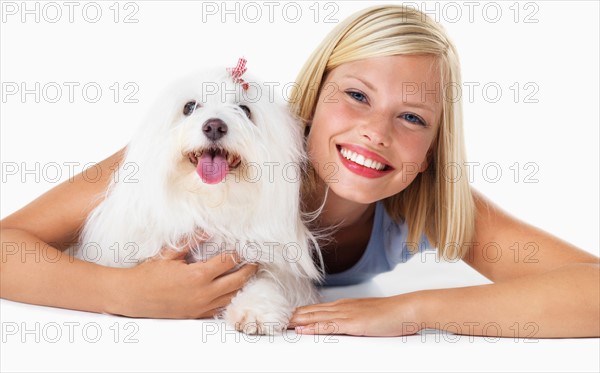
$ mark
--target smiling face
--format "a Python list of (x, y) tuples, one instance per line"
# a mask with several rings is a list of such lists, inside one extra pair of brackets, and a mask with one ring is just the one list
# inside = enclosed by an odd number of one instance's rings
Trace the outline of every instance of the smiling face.
[(347, 200), (365, 204), (374, 202), (398, 193), (408, 186), (418, 174), (427, 168), (427, 154), (438, 130), (442, 106), (439, 75), (433, 56), (421, 55), (398, 55), (365, 59), (340, 65), (328, 74), (321, 90), (308, 137), (308, 148), (309, 156), (320, 178), (326, 182), (335, 194)]

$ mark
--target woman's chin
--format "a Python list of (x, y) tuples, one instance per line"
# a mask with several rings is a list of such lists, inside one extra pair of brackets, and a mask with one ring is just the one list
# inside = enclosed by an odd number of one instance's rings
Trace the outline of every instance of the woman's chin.
[(338, 197), (351, 202), (362, 204), (370, 204), (382, 199), (383, 197), (377, 193), (371, 188), (364, 187), (358, 186), (354, 183), (350, 183), (344, 184), (342, 181), (337, 183), (329, 183), (330, 188), (329, 193), (334, 193)]

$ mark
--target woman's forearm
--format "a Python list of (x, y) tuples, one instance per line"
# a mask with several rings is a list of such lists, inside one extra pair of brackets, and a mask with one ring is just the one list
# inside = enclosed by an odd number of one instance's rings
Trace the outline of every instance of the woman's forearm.
[(16, 229), (2, 229), (1, 234), (2, 243), (0, 267), (0, 296), (6, 299), (33, 304), (35, 304), (102, 313), (112, 313), (118, 311), (113, 309), (117, 303), (115, 289), (120, 288), (115, 285), (123, 269), (110, 268), (79, 260), (45, 243), (30, 233)]
[(526, 338), (593, 337), (600, 337), (600, 264), (582, 263), (566, 265), (555, 270), (540, 274), (513, 279), (493, 284), (458, 288), (419, 291), (420, 314), (422, 318), (421, 328), (443, 329), (456, 334)]

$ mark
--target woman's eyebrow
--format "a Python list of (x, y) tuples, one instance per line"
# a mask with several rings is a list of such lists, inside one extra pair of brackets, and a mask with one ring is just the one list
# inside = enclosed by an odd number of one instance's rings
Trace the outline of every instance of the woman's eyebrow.
[(342, 78), (348, 78), (355, 79), (359, 81), (369, 88), (375, 92), (377, 92), (377, 90), (373, 85), (362, 79), (358, 77), (351, 75), (345, 74), (347, 75), (342, 76)]

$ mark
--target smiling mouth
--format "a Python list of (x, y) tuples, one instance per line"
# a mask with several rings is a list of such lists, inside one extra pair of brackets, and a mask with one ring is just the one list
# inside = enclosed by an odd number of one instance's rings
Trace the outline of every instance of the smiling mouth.
[(197, 168), (199, 161), (203, 158), (211, 157), (210, 159), (220, 158), (225, 160), (228, 166), (228, 170), (232, 170), (238, 167), (241, 163), (241, 157), (234, 153), (228, 151), (222, 148), (211, 147), (211, 148), (202, 149), (198, 149), (191, 151), (186, 154), (190, 162)]
[(351, 162), (360, 166), (376, 171), (381, 171), (383, 172), (393, 170), (391, 166), (367, 157), (363, 155), (343, 147), (340, 145), (336, 145), (338, 151), (342, 157)]

